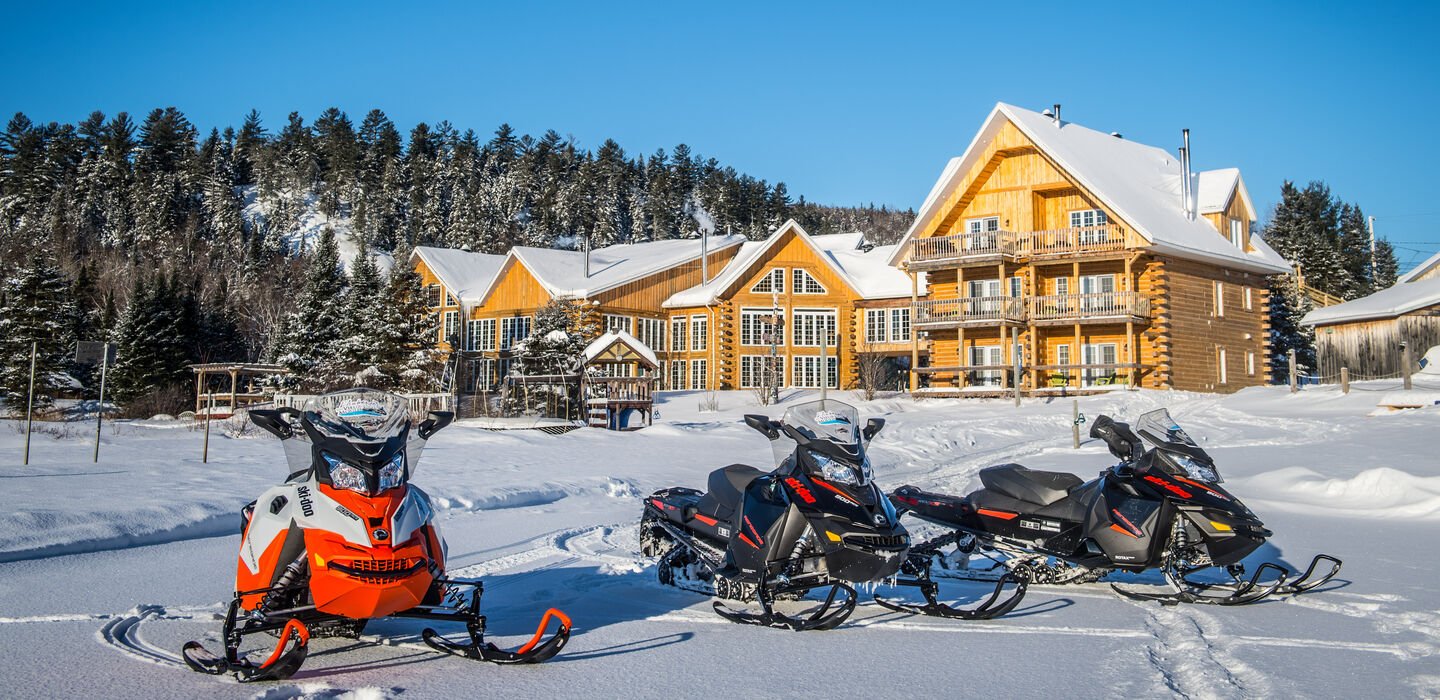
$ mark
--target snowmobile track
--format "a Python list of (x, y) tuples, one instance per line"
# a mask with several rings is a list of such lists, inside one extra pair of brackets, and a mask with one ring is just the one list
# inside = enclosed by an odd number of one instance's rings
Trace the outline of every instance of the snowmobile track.
[(95, 634), (98, 640), (128, 655), (153, 664), (187, 670), (186, 665), (178, 654), (147, 642), (141, 634), (142, 625), (147, 620), (161, 618), (179, 619), (195, 617), (191, 615), (168, 616), (164, 607), (156, 605), (140, 605), (127, 614), (116, 616), (108, 620)]

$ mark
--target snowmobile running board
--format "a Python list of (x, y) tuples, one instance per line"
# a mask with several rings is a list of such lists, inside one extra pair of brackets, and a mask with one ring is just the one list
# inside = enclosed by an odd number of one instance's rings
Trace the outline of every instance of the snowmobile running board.
[[(919, 588), (927, 601), (923, 606), (889, 601), (874, 594), (874, 601), (883, 607), (897, 612), (963, 620), (987, 620), (1001, 617), (1015, 608), (1026, 594), (1028, 583), (1020, 578), (1007, 574), (1000, 578), (990, 596), (977, 607), (968, 609), (956, 608), (938, 601), (936, 595), (939, 586), (933, 581), (920, 579), (896, 579), (894, 585), (914, 586)], [(1015, 585), (1014, 592), (1007, 598), (1000, 600), (1007, 582)]]
[[(820, 607), (803, 619), (795, 618), (773, 611), (772, 602), (774, 596), (792, 593), (804, 594), (821, 586), (781, 586), (772, 591), (762, 585), (756, 592), (756, 597), (764, 609), (764, 613), (756, 614), (727, 609), (719, 600), (713, 602), (714, 611), (722, 617), (735, 623), (802, 631), (833, 629), (847, 619), (855, 608), (858, 596), (855, 590), (846, 584), (835, 582), (830, 585), (830, 591)], [(837, 605), (834, 600), (842, 591), (846, 598)]]

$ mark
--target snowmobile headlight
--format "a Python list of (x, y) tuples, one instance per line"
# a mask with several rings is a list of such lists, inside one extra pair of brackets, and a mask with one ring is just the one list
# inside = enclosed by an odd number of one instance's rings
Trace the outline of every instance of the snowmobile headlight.
[(831, 458), (817, 452), (810, 452), (823, 478), (828, 481), (857, 486), (862, 483), (861, 478), (856, 468), (851, 465)]
[(1211, 483), (1220, 483), (1220, 478), (1217, 471), (1213, 465), (1205, 464), (1185, 455), (1173, 453), (1167, 453), (1168, 457), (1178, 466), (1185, 470), (1189, 478), (1199, 481)]
[(363, 494), (368, 494), (369, 490), (364, 473), (358, 468), (341, 460), (328, 455), (324, 456), (330, 468), (330, 477), (332, 485), (338, 488), (342, 488)]
[(379, 474), (378, 490), (381, 492), (394, 488), (400, 485), (403, 479), (403, 453), (396, 455), (390, 462), (381, 467)]

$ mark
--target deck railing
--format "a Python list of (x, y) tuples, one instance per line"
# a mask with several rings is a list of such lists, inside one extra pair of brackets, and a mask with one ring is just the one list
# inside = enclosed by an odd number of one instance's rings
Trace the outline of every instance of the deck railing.
[(1021, 321), (1023, 317), (1023, 305), (1021, 299), (1007, 296), (989, 296), (919, 301), (913, 305), (912, 317), (915, 325), (946, 323), (960, 323), (976, 321)]
[(1026, 298), (1027, 316), (1031, 321), (1108, 317), (1148, 317), (1150, 301), (1149, 296), (1136, 292), (1135, 291), (1062, 295), (1050, 295)]
[(907, 258), (909, 264), (918, 264), (957, 261), (969, 258), (1000, 256), (1024, 257), (1103, 252), (1125, 249), (1127, 242), (1127, 232), (1122, 226), (1108, 225), (1104, 226), (1065, 228), (1018, 233), (1007, 231), (1000, 231), (919, 239), (913, 242)]
[(908, 260), (913, 263), (919, 263), (1001, 255), (1014, 255), (1016, 251), (1016, 234), (1006, 231), (996, 231), (984, 233), (955, 235), (942, 237), (920, 239), (914, 242)]
[(585, 377), (585, 397), (591, 402), (647, 402), (652, 401), (655, 379), (650, 377)]
[(1103, 226), (1068, 228), (1028, 232), (1019, 234), (1018, 248), (1022, 254), (1031, 256), (1087, 252), (1097, 252), (1124, 249), (1126, 242), (1125, 230), (1120, 226)]

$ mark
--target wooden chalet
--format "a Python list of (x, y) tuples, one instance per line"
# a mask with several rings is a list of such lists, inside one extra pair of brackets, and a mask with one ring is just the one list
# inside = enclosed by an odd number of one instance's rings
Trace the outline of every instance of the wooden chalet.
[(1300, 323), (1314, 328), (1318, 373), (1323, 377), (1337, 377), (1343, 367), (1348, 369), (1353, 378), (1393, 377), (1417, 370), (1420, 358), (1432, 347), (1440, 345), (1440, 253), (1401, 277), (1396, 285), (1362, 298), (1314, 310), (1304, 317)]
[[(916, 364), (927, 361), (912, 378), (912, 388), (940, 394), (1011, 391), (1015, 362), (1021, 364), (1020, 389), (1033, 392), (1100, 390), (1122, 384), (1226, 393), (1268, 381), (1266, 276), (1290, 272), (1288, 264), (1251, 231), (1257, 215), (1238, 169), (1215, 170), (1188, 176), (1188, 152), (1181, 156), (1059, 119), (1059, 107), (1042, 114), (1001, 103), (994, 108), (965, 153), (949, 162), (889, 262), (916, 279), (912, 320), (915, 330), (910, 350)], [(929, 294), (919, 291), (923, 273)]]
[(680, 292), (665, 300), (671, 342), (661, 354), (665, 366), (665, 386), (672, 389), (747, 389), (773, 385), (816, 389), (825, 381), (830, 388), (850, 387), (855, 381), (862, 352), (908, 358), (912, 336), (910, 327), (912, 279), (886, 264), (893, 247), (872, 247), (860, 233), (811, 236), (792, 219), (763, 242), (746, 242), (721, 273), (708, 282)]

